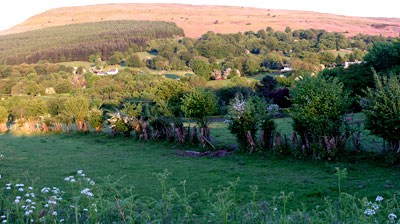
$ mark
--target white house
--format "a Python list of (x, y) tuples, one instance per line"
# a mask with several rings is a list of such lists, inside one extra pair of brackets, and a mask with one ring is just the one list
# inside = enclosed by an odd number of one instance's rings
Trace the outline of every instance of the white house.
[(355, 64), (360, 64), (363, 62), (359, 61), (356, 60), (355, 62), (345, 62), (342, 64), (344, 68), (348, 68), (350, 65)]
[(114, 75), (118, 74), (118, 69), (116, 68), (117, 69), (112, 69), (108, 70), (106, 74), (109, 75)]
[(283, 72), (291, 71), (294, 70), (290, 67), (285, 66), (283, 69), (280, 70)]

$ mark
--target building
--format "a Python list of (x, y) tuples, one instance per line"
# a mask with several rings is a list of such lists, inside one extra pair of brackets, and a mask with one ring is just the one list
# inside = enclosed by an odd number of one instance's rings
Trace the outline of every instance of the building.
[(114, 75), (118, 74), (118, 69), (116, 68), (117, 69), (112, 69), (108, 70), (106, 74), (109, 75)]
[(357, 61), (357, 60), (354, 62), (345, 62), (342, 64), (344, 68), (348, 68), (350, 65), (355, 64), (361, 64), (361, 61)]
[(290, 67), (285, 66), (283, 69), (281, 69), (282, 72), (286, 72), (294, 70)]

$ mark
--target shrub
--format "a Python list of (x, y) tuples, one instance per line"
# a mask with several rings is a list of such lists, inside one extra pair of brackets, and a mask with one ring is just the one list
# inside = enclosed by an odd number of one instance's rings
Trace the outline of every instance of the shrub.
[[(294, 130), (301, 136), (302, 144), (309, 148), (310, 144), (321, 144), (325, 137), (330, 139), (340, 137), (343, 133), (343, 120), (342, 118), (348, 106), (348, 95), (343, 90), (343, 84), (338, 81), (338, 79), (325, 79), (319, 76), (315, 77), (307, 76), (294, 83), (296, 86), (290, 89), (291, 100), (293, 104), (291, 111), (291, 115), (294, 121), (293, 126)], [(314, 150), (313, 155), (319, 158), (330, 158), (333, 156), (337, 156), (337, 149), (325, 149), (322, 147), (312, 147)]]
[(365, 90), (367, 103), (362, 104), (367, 118), (366, 123), (366, 128), (370, 130), (372, 134), (381, 137), (389, 142), (390, 150), (398, 155), (400, 147), (400, 88), (399, 79), (393, 75), (388, 78), (386, 77), (380, 78), (375, 72), (376, 89), (368, 88), (367, 92)]
[(3, 132), (7, 130), (7, 129), (6, 122), (7, 124), (9, 114), (6, 108), (2, 106), (0, 106), (0, 132)]
[(79, 131), (83, 130), (83, 124), (87, 115), (89, 107), (89, 101), (85, 98), (81, 96), (79, 97), (73, 97), (68, 100), (64, 103), (64, 110), (61, 112), (68, 116), (74, 118), (75, 122), (77, 125)]
[(103, 111), (102, 111), (98, 109), (93, 109), (89, 111), (88, 116), (88, 122), (90, 126), (96, 130), (96, 132), (98, 132), (102, 130), (103, 126), (104, 119), (103, 118)]
[(182, 100), (183, 102), (181, 108), (184, 113), (190, 118), (195, 119), (200, 127), (208, 127), (208, 116), (213, 115), (217, 110), (217, 103), (218, 101), (216, 95), (211, 91), (207, 89), (194, 89), (189, 93), (184, 96)]
[[(267, 110), (267, 106), (264, 100), (258, 97), (254, 97), (248, 100), (244, 100), (242, 95), (239, 95), (231, 102), (227, 118), (230, 120), (228, 128), (232, 134), (236, 135), (240, 150), (245, 151), (252, 151), (253, 149), (252, 143), (255, 143), (254, 139), (258, 130), (262, 129), (262, 138), (267, 140), (263, 147), (269, 147), (269, 140), (272, 133), (275, 128), (274, 122), (273, 121)], [(247, 136), (249, 132), (251, 136)]]

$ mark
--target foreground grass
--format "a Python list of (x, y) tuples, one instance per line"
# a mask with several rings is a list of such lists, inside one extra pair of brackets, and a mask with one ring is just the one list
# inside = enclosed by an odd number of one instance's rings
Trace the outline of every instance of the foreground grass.
[(316, 161), (297, 161), (290, 159), (280, 159), (268, 158), (258, 155), (233, 154), (229, 157), (216, 158), (202, 157), (181, 157), (177, 151), (181, 149), (191, 150), (167, 143), (144, 143), (135, 141), (131, 138), (111, 137), (106, 134), (87, 134), (43, 135), (21, 136), (10, 134), (2, 134), (0, 138), (0, 153), (4, 156), (0, 161), (1, 187), (10, 182), (18, 182), (29, 183), (37, 189), (47, 186), (55, 186), (61, 189), (69, 187), (67, 182), (63, 181), (64, 177), (76, 174), (76, 170), (83, 170), (101, 187), (106, 187), (106, 180), (108, 176), (111, 183), (116, 183), (117, 188), (133, 187), (135, 193), (142, 196), (161, 196), (160, 186), (154, 173), (162, 173), (166, 168), (172, 174), (167, 183), (168, 187), (176, 187), (180, 192), (179, 183), (186, 179), (187, 192), (202, 192), (241, 178), (236, 189), (240, 202), (248, 202), (251, 197), (249, 186), (257, 185), (259, 189), (257, 200), (271, 200), (275, 196), (279, 196), (281, 191), (294, 192), (289, 204), (289, 208), (301, 208), (303, 203), (308, 207), (314, 207), (318, 204), (323, 204), (324, 197), (337, 198), (337, 177), (333, 176), (335, 166), (347, 167), (349, 179), (344, 181), (342, 191), (362, 197), (366, 196), (372, 199), (378, 195), (388, 198), (395, 193), (400, 185), (400, 170), (393, 168), (382, 168), (372, 164), (363, 163), (353, 164), (327, 164)]

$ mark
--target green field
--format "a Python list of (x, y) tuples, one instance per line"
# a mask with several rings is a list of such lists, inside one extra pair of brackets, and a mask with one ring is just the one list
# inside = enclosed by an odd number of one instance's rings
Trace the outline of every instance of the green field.
[(66, 62), (58, 63), (58, 64), (67, 66), (76, 67), (82, 67), (86, 69), (89, 69), (90, 67), (93, 63), (92, 63), (85, 61), (74, 61), (72, 62)]
[[(179, 156), (181, 150), (196, 150), (172, 143), (158, 142), (142, 142), (136, 141), (132, 138), (112, 137), (105, 133), (95, 134), (20, 135), (8, 133), (0, 135), (0, 154), (5, 156), (0, 160), (1, 186), (9, 182), (19, 182), (30, 183), (37, 188), (48, 186), (67, 187), (63, 178), (73, 174), (78, 170), (82, 169), (100, 185), (105, 184), (106, 178), (110, 178), (111, 182), (119, 181), (119, 187), (127, 186), (132, 187), (137, 194), (147, 196), (160, 194), (160, 188), (153, 173), (159, 173), (166, 169), (173, 174), (168, 182), (169, 186), (178, 186), (180, 181), (186, 180), (189, 192), (201, 192), (240, 178), (238, 192), (241, 196), (240, 200), (246, 202), (249, 198), (249, 185), (257, 185), (260, 191), (259, 200), (270, 200), (282, 191), (295, 193), (290, 207), (297, 207), (303, 202), (310, 208), (323, 203), (324, 197), (337, 195), (336, 178), (332, 173), (335, 166), (347, 167), (349, 171), (349, 179), (345, 181), (342, 191), (361, 196), (373, 197), (379, 195), (389, 196), (396, 191), (395, 187), (384, 187), (388, 185), (398, 187), (400, 183), (400, 170), (393, 168), (382, 168), (375, 164), (365, 162), (333, 164), (327, 164), (317, 161), (298, 161), (292, 158), (280, 159), (260, 154), (249, 155), (240, 153), (234, 153), (230, 156), (220, 158)], [(228, 132), (226, 123), (211, 123), (211, 134), (215, 137), (215, 141), (227, 145), (236, 143), (235, 138)], [(276, 120), (278, 130), (288, 135), (291, 131), (291, 118), (283, 118)]]

